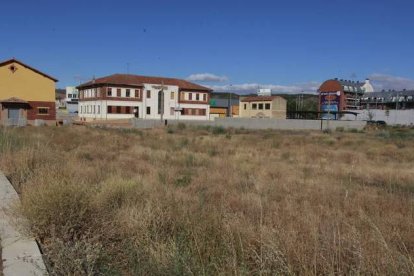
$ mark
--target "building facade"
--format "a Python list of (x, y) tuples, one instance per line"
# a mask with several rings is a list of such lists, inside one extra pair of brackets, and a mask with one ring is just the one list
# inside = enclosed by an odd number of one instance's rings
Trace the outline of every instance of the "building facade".
[(212, 92), (210, 100), (210, 119), (213, 120), (214, 118), (235, 117), (239, 117), (239, 100), (240, 96), (234, 93), (228, 92)]
[(78, 89), (76, 89), (76, 87), (71, 86), (67, 86), (65, 90), (66, 90), (66, 94), (65, 101), (66, 108), (69, 113), (78, 113), (78, 109), (79, 93)]
[(239, 117), (244, 118), (267, 118), (286, 119), (287, 107), (287, 101), (283, 97), (277, 96), (248, 96), (240, 99), (239, 113)]
[(31, 124), (29, 125), (45, 124), (54, 125), (56, 121), (55, 94), (55, 87), (56, 79), (22, 62), (15, 59), (11, 59), (0, 63), (0, 124), (5, 125), (22, 125)]
[(81, 120), (89, 121), (94, 120), (110, 120), (134, 118), (148, 119), (197, 120), (208, 120), (209, 116), (209, 109), (210, 89), (184, 80), (160, 77), (149, 77), (136, 75), (118, 74), (99, 78), (83, 84), (77, 87), (79, 91), (79, 98), (78, 115)]
[(349, 111), (356, 110), (360, 109), (360, 100), (362, 96), (366, 93), (371, 93), (375, 91), (368, 78), (364, 82), (339, 79), (335, 79), (328, 80), (323, 83), (318, 90), (319, 94), (319, 111), (322, 112), (322, 118), (327, 119), (339, 119), (339, 114), (345, 111)]

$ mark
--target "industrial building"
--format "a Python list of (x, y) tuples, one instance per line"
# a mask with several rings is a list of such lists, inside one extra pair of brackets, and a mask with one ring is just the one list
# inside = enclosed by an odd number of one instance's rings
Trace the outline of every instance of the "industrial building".
[(55, 125), (56, 121), (55, 94), (55, 87), (56, 79), (14, 58), (0, 63), (0, 125), (15, 125), (19, 126), (30, 125), (40, 125), (42, 124)]
[(77, 87), (79, 91), (79, 115), (80, 119), (85, 121), (98, 120), (107, 120), (135, 118), (148, 119), (198, 120), (209, 120), (209, 111), (210, 89), (184, 80), (172, 78), (160, 77), (154, 77), (125, 74), (115, 74), (105, 77), (94, 79)]
[(216, 118), (233, 117), (239, 117), (239, 95), (235, 93), (229, 92), (212, 92), (210, 100), (210, 119)]

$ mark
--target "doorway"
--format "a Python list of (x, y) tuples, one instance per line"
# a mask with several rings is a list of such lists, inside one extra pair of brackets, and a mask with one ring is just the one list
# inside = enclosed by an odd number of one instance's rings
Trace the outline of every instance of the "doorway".
[(20, 109), (18, 108), (8, 108), (8, 119), (9, 125), (13, 125), (14, 126), (19, 125), (20, 117)]

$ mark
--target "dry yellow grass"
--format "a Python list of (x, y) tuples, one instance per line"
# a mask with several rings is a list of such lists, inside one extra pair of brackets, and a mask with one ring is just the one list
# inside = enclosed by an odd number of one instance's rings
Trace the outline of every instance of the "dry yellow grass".
[(279, 132), (275, 131), (252, 132), (235, 130), (178, 127), (143, 131), (95, 129), (83, 127), (0, 129), (0, 167), (21, 192), (22, 202), (19, 210), (31, 223), (30, 227), (42, 244), (53, 272), (59, 274), (183, 275), (252, 274), (371, 274), (414, 275), (414, 130), (388, 130), (366, 133)]

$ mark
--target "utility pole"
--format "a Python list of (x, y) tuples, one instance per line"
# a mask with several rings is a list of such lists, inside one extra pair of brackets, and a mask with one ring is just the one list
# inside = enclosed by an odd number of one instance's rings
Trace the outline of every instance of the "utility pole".
[(328, 94), (327, 97), (328, 95), (328, 112), (327, 125), (327, 129), (329, 132), (329, 128), (330, 124), (329, 123), (330, 119), (331, 103), (331, 98), (330, 96), (332, 95)]

